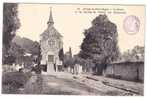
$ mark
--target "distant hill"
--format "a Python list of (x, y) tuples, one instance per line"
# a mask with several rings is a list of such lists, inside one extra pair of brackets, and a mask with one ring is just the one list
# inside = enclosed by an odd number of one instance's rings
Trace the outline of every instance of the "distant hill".
[(29, 39), (24, 37), (22, 38), (19, 36), (15, 36), (13, 40), (12, 41), (12, 42), (17, 44), (17, 45), (21, 46), (21, 49), (22, 47), (25, 51), (26, 52), (34, 54), (38, 54), (37, 53), (39, 49), (39, 43), (37, 41), (33, 41)]

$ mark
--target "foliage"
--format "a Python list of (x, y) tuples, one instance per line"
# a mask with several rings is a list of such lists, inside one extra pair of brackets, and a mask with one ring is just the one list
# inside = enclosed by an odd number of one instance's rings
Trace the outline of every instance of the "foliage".
[(5, 61), (2, 62), (5, 64), (11, 65), (15, 62), (16, 58), (17, 57), (9, 55), (5, 57)]
[(64, 53), (63, 49), (64, 48), (60, 49), (59, 54), (59, 58), (62, 62), (64, 59)]
[(2, 62), (5, 64), (11, 64), (15, 62), (15, 60), (23, 56), (24, 54), (24, 50), (19, 46), (15, 43), (11, 43), (10, 45), (11, 45), (8, 51), (7, 56), (5, 56), (5, 60)]
[(74, 66), (74, 57), (73, 59), (72, 54), (71, 47), (69, 47), (69, 51), (65, 53), (63, 61), (64, 66), (67, 67), (69, 66), (72, 67)]
[(65, 67), (70, 67), (68, 66), (73, 67), (74, 65), (74, 58), (70, 57), (72, 58), (64, 58), (64, 59), (63, 63)]
[(95, 66), (95, 65), (91, 59), (86, 59), (82, 58), (77, 54), (78, 55), (74, 55), (73, 60), (74, 58), (74, 65), (77, 64), (81, 65), (83, 70), (86, 72), (90, 72)]
[(41, 74), (41, 70), (42, 68), (40, 64), (42, 56), (41, 55), (41, 49), (39, 44), (38, 50), (37, 54), (38, 53), (35, 60), (34, 61), (36, 64), (36, 66), (32, 68), (32, 71), (34, 71), (38, 74)]
[(8, 53), (10, 56), (19, 57), (20, 57), (24, 55), (24, 49), (23, 49), (18, 45), (15, 43), (11, 43), (10, 50), (9, 48)]
[(32, 55), (28, 57), (32, 58), (31, 59), (30, 62), (31, 60), (38, 64), (39, 61), (40, 63), (40, 56), (41, 58), (40, 54), (41, 54), (40, 50), (40, 46), (39, 42), (30, 40), (30, 39), (24, 37), (22, 38), (18, 36), (14, 36), (16, 37), (11, 41), (14, 43), (22, 49), (24, 50), (24, 53), (28, 53)]
[(71, 58), (72, 56), (72, 51), (70, 46), (69, 48), (69, 54)]
[(30, 45), (30, 49), (28, 49), (32, 55), (38, 55), (40, 52), (40, 46), (38, 42), (36, 41), (34, 42), (33, 43), (31, 47)]
[(38, 55), (39, 49), (39, 45), (40, 47), (39, 42), (30, 40), (30, 39), (24, 37), (22, 38), (18, 36), (15, 36), (12, 42), (16, 43), (18, 45), (26, 51), (24, 52), (31, 53), (33, 55)]
[(3, 62), (6, 60), (7, 56), (7, 52), (10, 47), (10, 44), (12, 40), (15, 35), (16, 30), (20, 27), (19, 18), (18, 20), (17, 11), (17, 6), (19, 6), (15, 3), (4, 3), (3, 10)]
[(7, 49), (8, 48), (10, 47), (10, 43), (13, 38), (15, 35), (16, 30), (20, 27), (19, 18), (18, 20), (17, 11), (17, 4), (15, 3), (4, 3), (3, 14), (3, 43)]
[(2, 92), (5, 93), (10, 93), (8, 94), (13, 93), (15, 93), (15, 89), (16, 90), (19, 88), (24, 87), (24, 86), (29, 79), (32, 75), (30, 72), (25, 73), (19, 72), (5, 72), (7, 73), (3, 73), (2, 78)]
[(140, 46), (136, 45), (138, 46), (135, 46), (132, 50), (128, 50), (123, 53), (121, 57), (122, 60), (127, 61), (144, 61), (144, 47)]
[(83, 43), (81, 45), (81, 50), (79, 54), (81, 58), (88, 59), (92, 60), (97, 66), (101, 66), (102, 70), (104, 67), (102, 66), (107, 66), (104, 64), (107, 64), (111, 62), (112, 61), (116, 60), (119, 55), (119, 50), (117, 44), (117, 36), (118, 38), (117, 28), (115, 24), (110, 21), (106, 15), (99, 15), (99, 16), (95, 18), (92, 22), (92, 27), (91, 27), (84, 32), (85, 38), (83, 39)]

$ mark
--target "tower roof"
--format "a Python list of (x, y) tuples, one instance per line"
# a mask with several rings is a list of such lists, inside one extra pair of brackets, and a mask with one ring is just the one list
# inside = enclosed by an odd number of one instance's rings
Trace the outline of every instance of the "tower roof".
[(45, 39), (46, 38), (47, 39), (52, 36), (59, 38), (62, 38), (62, 35), (57, 31), (53, 25), (54, 23), (52, 15), (52, 8), (50, 6), (50, 12), (49, 21), (47, 22), (48, 26), (46, 30), (39, 36), (41, 36)]
[(50, 12), (49, 21), (47, 23), (48, 25), (52, 24), (53, 26), (54, 23), (52, 13), (52, 7), (50, 7)]

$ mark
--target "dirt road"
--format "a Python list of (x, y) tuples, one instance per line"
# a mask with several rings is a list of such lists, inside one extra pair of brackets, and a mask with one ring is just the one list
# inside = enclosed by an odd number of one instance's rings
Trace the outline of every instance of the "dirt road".
[[(25, 94), (41, 94), (58, 95), (101, 95), (103, 96), (108, 95), (112, 96), (117, 95), (115, 96), (133, 95), (141, 95), (143, 94), (132, 92), (134, 91), (124, 90), (123, 89), (116, 87), (114, 87), (113, 80), (112, 78), (110, 83), (110, 80), (108, 80), (107, 84), (105, 84), (101, 76), (101, 78), (94, 78), (98, 80), (89, 79), (87, 76), (80, 75), (76, 75), (61, 73), (57, 73), (59, 74), (45, 75), (33, 75), (29, 81), (27, 83), (24, 89), (21, 90), (20, 93)], [(138, 84), (138, 86), (143, 85), (144, 84)], [(137, 87), (138, 88), (135, 84), (134, 89)], [(107, 85), (109, 84), (113, 85), (113, 86)], [(105, 83), (107, 80), (108, 79), (105, 79)], [(124, 87), (125, 87), (125, 85), (121, 86)], [(143, 88), (142, 86), (140, 87)], [(131, 84), (133, 84), (132, 82)]]

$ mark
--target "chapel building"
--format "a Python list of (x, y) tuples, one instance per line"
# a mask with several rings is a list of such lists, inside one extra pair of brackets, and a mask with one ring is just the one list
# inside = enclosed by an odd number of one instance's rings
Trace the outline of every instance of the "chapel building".
[(52, 13), (52, 9), (50, 9), (50, 13), (49, 20), (47, 23), (47, 25), (48, 25), (46, 30), (40, 35), (41, 39), (40, 40), (41, 50), (41, 54), (42, 58), (41, 61), (41, 65), (47, 66), (46, 67), (46, 72), (49, 73), (53, 72), (58, 71), (58, 67), (60, 64), (60, 66), (62, 65), (62, 61), (59, 58), (59, 51), (64, 48), (63, 47), (62, 35), (55, 29), (54, 24)]

